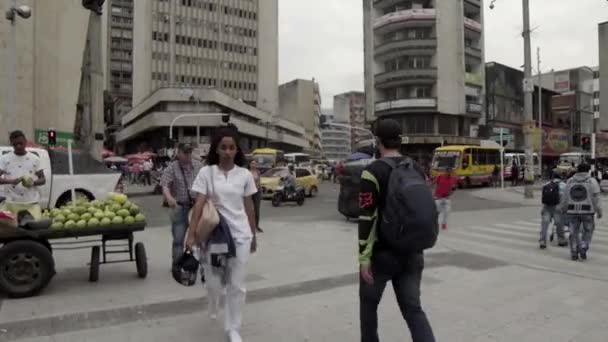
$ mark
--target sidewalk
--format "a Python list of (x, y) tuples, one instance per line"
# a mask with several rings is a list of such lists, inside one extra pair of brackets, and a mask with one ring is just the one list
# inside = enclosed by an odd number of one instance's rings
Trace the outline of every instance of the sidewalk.
[(155, 185), (150, 186), (146, 185), (139, 185), (131, 184), (130, 182), (126, 182), (124, 186), (124, 192), (127, 196), (132, 197), (145, 196), (152, 195), (155, 187)]

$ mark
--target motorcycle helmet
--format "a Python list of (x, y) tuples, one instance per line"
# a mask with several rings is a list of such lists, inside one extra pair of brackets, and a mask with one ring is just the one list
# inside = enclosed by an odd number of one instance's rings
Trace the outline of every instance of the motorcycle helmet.
[(199, 262), (190, 250), (186, 250), (178, 260), (177, 259), (176, 267), (173, 271), (173, 276), (176, 281), (180, 284), (186, 286), (192, 286), (196, 283), (196, 279), (199, 267)]

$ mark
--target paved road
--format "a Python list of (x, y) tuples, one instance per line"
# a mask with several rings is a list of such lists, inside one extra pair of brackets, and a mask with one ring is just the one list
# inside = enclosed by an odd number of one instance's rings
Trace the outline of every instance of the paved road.
[[(283, 219), (288, 218), (294, 222), (304, 222), (312, 219), (325, 221), (330, 220), (344, 220), (344, 217), (337, 211), (337, 202), (339, 191), (339, 185), (326, 182), (321, 185), (319, 193), (316, 198), (307, 198), (305, 203), (301, 208), (294, 203), (286, 203), (278, 208), (273, 208), (269, 201), (263, 201), (261, 210), (263, 220)], [(457, 190), (453, 196), (452, 207), (455, 212), (462, 211), (478, 211), (492, 209), (497, 209), (515, 207), (519, 207), (522, 205), (496, 201), (487, 200), (478, 198), (472, 195), (473, 190)], [(140, 197), (135, 197), (131, 200), (137, 204), (145, 211), (150, 227), (169, 226), (167, 209), (161, 208), (161, 196), (142, 196)]]

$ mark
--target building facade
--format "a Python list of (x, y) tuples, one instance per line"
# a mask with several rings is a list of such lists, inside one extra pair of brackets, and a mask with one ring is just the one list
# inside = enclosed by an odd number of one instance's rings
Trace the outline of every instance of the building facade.
[[(321, 129), (321, 133), (323, 152), (324, 157), (331, 162), (343, 161), (349, 158), (351, 154), (351, 142), (352, 142), (350, 129), (328, 125), (328, 126)], [(345, 124), (348, 122), (343, 122), (337, 121), (335, 116), (331, 114), (322, 114), (325, 118), (326, 122), (332, 122)]]
[(365, 96), (364, 92), (352, 91), (334, 96), (334, 117), (343, 122), (350, 124), (353, 128), (351, 132), (351, 148), (354, 149), (357, 144), (362, 141), (371, 138), (369, 134), (361, 129), (366, 129), (365, 102)]
[(120, 118), (132, 108), (133, 86), (133, 31), (134, 9), (133, 0), (107, 0), (104, 4), (105, 8), (103, 14), (104, 54), (104, 69), (106, 98), (105, 100), (106, 106), (111, 106), (106, 113), (106, 124), (112, 127), (112, 132), (120, 127)]
[[(525, 150), (524, 135), (522, 128), (524, 121), (524, 93), (522, 87), (524, 76), (524, 72), (496, 62), (486, 63), (486, 102), (487, 124), (480, 135), (503, 145), (506, 150), (522, 152)], [(536, 132), (533, 136), (533, 149), (538, 152), (541, 145), (541, 131), (543, 135), (543, 159), (552, 159), (569, 150), (570, 146), (570, 121), (563, 121), (561, 117), (554, 117), (552, 109), (552, 98), (561, 94), (546, 88), (542, 88), (542, 129), (540, 129), (539, 118), (539, 105), (538, 86), (533, 93), (533, 118), (537, 123)]]
[(297, 79), (279, 86), (279, 116), (298, 124), (305, 128), (309, 146), (306, 150), (313, 155), (318, 156), (321, 152), (320, 116), (321, 114), (321, 100), (319, 86), (314, 80)]
[(414, 155), (429, 155), (433, 149), (445, 142), (449, 144), (480, 144), (477, 135), (479, 125), (484, 123), (484, 53), (483, 0), (454, 0), (450, 1), (436, 0), (364, 0), (364, 43), (366, 111), (369, 122), (384, 117), (390, 117), (402, 122), (404, 134), (404, 151)]
[(134, 65), (133, 82), (133, 102), (136, 106), (157, 89), (164, 87), (207, 87), (214, 88), (234, 98), (273, 114), (278, 110), (278, 0), (252, 0), (230, 1), (208, 0), (160, 0), (134, 2), (135, 23), (133, 59), (138, 62)]
[(604, 131), (608, 131), (608, 21), (598, 25), (599, 55), (599, 64), (596, 75), (598, 92), (594, 93), (594, 106), (596, 103), (599, 107), (598, 126), (598, 130)]

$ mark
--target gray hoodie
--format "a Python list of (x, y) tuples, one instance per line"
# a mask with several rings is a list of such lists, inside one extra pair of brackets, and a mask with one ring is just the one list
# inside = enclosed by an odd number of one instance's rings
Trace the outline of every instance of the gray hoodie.
[(568, 204), (570, 201), (570, 191), (574, 184), (588, 182), (591, 193), (594, 212), (600, 217), (602, 216), (602, 212), (601, 203), (599, 196), (601, 191), (598, 183), (596, 179), (592, 177), (586, 172), (579, 172), (567, 181), (566, 188), (564, 192), (564, 196), (562, 196), (560, 206), (560, 212), (566, 213), (568, 209)]

